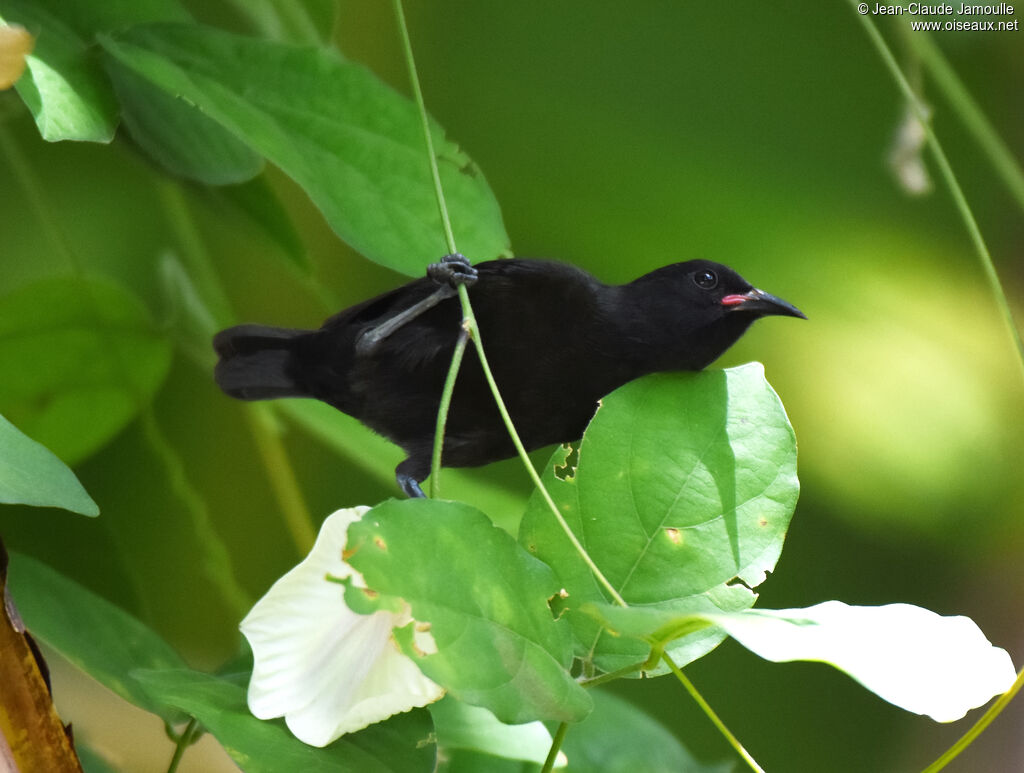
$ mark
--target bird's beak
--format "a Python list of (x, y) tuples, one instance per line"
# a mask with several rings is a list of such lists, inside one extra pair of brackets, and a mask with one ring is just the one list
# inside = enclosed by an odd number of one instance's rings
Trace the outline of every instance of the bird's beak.
[(721, 304), (730, 310), (753, 312), (761, 316), (776, 315), (791, 316), (806, 319), (805, 315), (793, 305), (771, 294), (755, 288), (743, 294), (730, 294), (722, 298)]

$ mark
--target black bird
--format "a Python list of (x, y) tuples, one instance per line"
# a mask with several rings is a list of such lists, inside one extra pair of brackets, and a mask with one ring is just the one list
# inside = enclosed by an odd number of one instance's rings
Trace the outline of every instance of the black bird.
[[(297, 397), (315, 397), (356, 418), (402, 447), (408, 456), (396, 469), (397, 482), (408, 496), (424, 496), (419, 484), (429, 473), (438, 406), (463, 315), (454, 285), (466, 283), (490, 365), (516, 427), (527, 450), (580, 438), (600, 398), (632, 379), (657, 371), (700, 370), (722, 355), (759, 316), (782, 315), (805, 318), (796, 307), (751, 285), (729, 267), (702, 259), (668, 265), (621, 286), (604, 284), (583, 270), (563, 263), (525, 259), (493, 260), (472, 266), (461, 256), (451, 255), (430, 266), (425, 277), (340, 312), (312, 332), (245, 324), (219, 332), (213, 345), (220, 358), (214, 377), (227, 395), (246, 400)], [(442, 458), (444, 466), (476, 466), (515, 455), (472, 346), (467, 348), (450, 407)]]

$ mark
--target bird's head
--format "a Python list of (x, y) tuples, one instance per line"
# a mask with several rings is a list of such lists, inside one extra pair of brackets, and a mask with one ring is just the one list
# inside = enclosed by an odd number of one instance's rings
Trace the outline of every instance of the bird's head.
[(666, 266), (643, 276), (624, 288), (634, 301), (634, 321), (640, 321), (647, 330), (643, 338), (661, 349), (677, 368), (698, 370), (716, 359), (738, 339), (752, 322), (763, 316), (778, 315), (806, 318), (799, 309), (778, 297), (756, 288), (728, 266), (706, 260), (693, 260)]

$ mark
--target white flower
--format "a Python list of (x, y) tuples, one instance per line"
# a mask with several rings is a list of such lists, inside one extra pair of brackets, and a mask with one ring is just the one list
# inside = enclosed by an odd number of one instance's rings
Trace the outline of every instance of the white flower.
[[(325, 578), (351, 578), (356, 587), (364, 587), (363, 578), (342, 560), (348, 526), (370, 508), (358, 507), (336, 511), (325, 520), (312, 551), (301, 563), (278, 580), (242, 621), (240, 628), (252, 647), (255, 663), (248, 691), (249, 710), (261, 720), (284, 716), (290, 731), (304, 742), (318, 747), (395, 714), (432, 703), (442, 696), (443, 689), (424, 676), (410, 658), (401, 653), (392, 636), (392, 628), (410, 623), (411, 617), (407, 604), (401, 613), (379, 611), (369, 615), (356, 614), (344, 604), (344, 586)], [(417, 636), (417, 644), (428, 651), (432, 641), (428, 634)]]

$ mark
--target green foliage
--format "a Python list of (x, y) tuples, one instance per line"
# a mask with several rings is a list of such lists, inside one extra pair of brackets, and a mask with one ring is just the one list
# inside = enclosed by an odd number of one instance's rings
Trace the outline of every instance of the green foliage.
[(106, 67), (121, 106), (121, 117), (131, 137), (151, 157), (171, 174), (208, 185), (236, 184), (249, 181), (263, 170), (263, 158), (192, 104), (155, 86), (132, 70), (111, 61)]
[[(543, 479), (567, 522), (613, 586), (628, 603), (683, 613), (733, 611), (753, 605), (755, 597), (750, 588), (758, 585), (775, 565), (798, 494), (795, 437), (778, 397), (764, 379), (762, 366), (755, 363), (724, 371), (650, 376), (624, 386), (603, 400), (581, 443), (577, 467), (567, 475), (558, 471), (566, 452), (555, 452)], [(555, 569), (568, 594), (568, 609), (605, 598), (590, 572), (552, 518), (540, 496), (533, 495), (521, 525), (520, 543)], [(611, 671), (644, 661), (648, 652), (634, 642), (607, 636), (590, 616), (571, 613), (577, 655), (592, 661), (600, 671)], [(714, 647), (723, 638), (720, 631), (701, 631), (673, 645), (670, 654), (680, 663), (689, 662)]]
[(94, 453), (131, 421), (162, 384), (170, 364), (170, 345), (154, 326), (145, 307), (133, 294), (109, 282), (60, 278), (52, 278), (26, 286), (0, 299), (0, 389), (0, 403), (10, 420), (71, 465)]
[(88, 516), (99, 515), (99, 509), (70, 469), (46, 448), (20, 432), (16, 427), (0, 414), (0, 502), (7, 504), (24, 504), (38, 506), (59, 507)]
[[(101, 39), (106, 50), (120, 62), (170, 93), (184, 97), (293, 177), (316, 203), (337, 233), (364, 256), (403, 273), (420, 276), (424, 267), (423, 255), (436, 255), (444, 248), (432, 185), (423, 159), (422, 138), (413, 103), (387, 88), (361, 66), (347, 62), (330, 50), (293, 46), (187, 25), (143, 26)], [(483, 260), (506, 253), (508, 245), (497, 204), (477, 167), (435, 124), (433, 130), (445, 188), (453, 214), (466, 228), (460, 235), (461, 248)]]
[[(706, 654), (728, 634), (770, 660), (811, 659), (832, 663), (896, 704), (947, 720), (1005, 687), (1012, 665), (969, 626), (903, 607), (751, 611), (756, 588), (775, 567), (798, 495), (794, 431), (758, 363), (722, 371), (649, 377), (608, 395), (581, 443), (577, 461), (556, 450), (542, 477), (559, 510), (628, 609), (614, 604), (537, 494), (529, 501), (517, 542), (487, 520), (513, 523), (523, 504), (503, 487), (481, 482), (476, 471), (446, 471), (445, 491), (473, 502), (384, 502), (351, 529), (347, 553), (371, 590), (347, 589), (363, 611), (410, 608), (418, 623), (393, 631), (394, 641), (451, 695), (431, 709), (402, 714), (317, 750), (299, 743), (279, 721), (258, 721), (247, 710), (242, 679), (192, 671), (174, 649), (138, 619), (33, 559), (17, 555), (11, 566), (11, 592), (32, 634), (124, 698), (170, 721), (195, 717), (245, 770), (430, 771), (436, 762), (430, 715), (434, 715), (444, 771), (521, 770), (539, 749), (478, 705), (511, 723), (540, 718), (574, 722), (563, 746), (571, 771), (603, 770), (721, 770), (699, 762), (661, 725), (628, 703), (580, 686), (581, 677), (656, 675), (667, 667), (648, 658), (665, 652), (680, 666)], [(171, 175), (220, 189), (288, 258), (291, 275), (316, 272), (286, 208), (261, 172), (267, 160), (292, 178), (348, 244), (379, 265), (413, 276), (445, 249), (414, 104), (330, 47), (335, 8), (329, 0), (225, 2), (222, 9), (248, 36), (198, 24), (172, 0), (0, 0), (0, 16), (26, 25), (38, 38), (18, 91), (44, 139), (110, 142), (120, 121), (137, 149)], [(234, 314), (186, 211), (168, 211), (185, 243), (180, 261), (161, 235), (131, 259), (132, 282), (100, 280), (114, 271), (94, 255), (83, 262), (68, 234), (46, 233), (47, 240), (68, 244), (73, 274), (20, 284), (0, 300), (0, 407), (28, 436), (0, 416), (0, 500), (96, 514), (97, 507), (66, 466), (99, 455), (150, 403), (167, 380), (173, 339), (207, 369), (210, 333)], [(214, 507), (189, 480), (219, 477), (160, 438), (149, 413), (141, 425), (201, 533), (206, 553), (181, 555), (181, 576), (206, 573), (244, 599), (209, 513), (235, 509), (247, 520), (233, 540), (247, 570), (265, 557), (248, 538), (261, 532), (229, 479)], [(495, 197), (475, 164), (430, 121), (459, 247), (476, 261), (506, 253), (509, 243)], [(640, 167), (643, 191), (657, 202), (684, 177), (696, 191), (678, 226), (697, 242), (721, 219), (732, 234), (739, 192), (696, 182), (700, 164), (671, 172), (664, 190), (652, 182), (669, 155), (631, 150), (600, 158), (605, 180)], [(351, 420), (320, 404), (289, 403), (280, 412), (379, 484), (391, 486), (396, 450)], [(578, 203), (557, 182), (557, 159), (542, 156), (556, 122), (530, 118), (509, 135), (544, 161), (547, 178), (505, 173), (505, 191), (529, 179), (530, 197), (557, 204), (559, 237)], [(807, 202), (745, 207), (756, 241), (743, 243), (749, 252), (797, 253), (785, 214), (827, 204), (811, 193)], [(597, 244), (620, 261), (621, 247), (646, 254), (634, 241), (651, 215), (640, 204), (587, 223), (580, 253)], [(597, 133), (592, 108), (576, 108), (572, 132), (575, 165), (593, 162)], [(191, 403), (178, 399), (167, 410), (207, 446), (223, 443)], [(845, 445), (821, 446), (859, 497), (880, 499), (871, 476), (849, 473)], [(159, 270), (172, 307), (167, 330), (155, 328), (143, 289)], [(715, 140), (736, 169), (751, 162), (745, 130)], [(493, 106), (465, 123), (507, 122), (514, 94), (496, 88)], [(806, 288), (845, 283), (828, 301), (841, 307), (852, 274), (812, 272)], [(780, 166), (806, 176), (822, 166), (811, 141), (802, 160), (787, 150)], [(552, 74), (524, 56), (515, 61), (531, 91)], [(686, 119), (688, 143), (699, 137), (691, 99), (683, 99), (669, 135)], [(474, 31), (444, 41), (453, 56), (478, 44)], [(614, 216), (630, 221), (626, 244), (607, 243)], [(874, 414), (892, 404), (863, 398), (870, 410), (849, 411), (851, 426)], [(618, 61), (599, 81), (602, 100), (625, 72)], [(902, 282), (881, 308), (912, 308)], [(896, 471), (877, 491), (917, 491)], [(998, 157), (1016, 191), (1021, 175), (1001, 148)], [(854, 346), (838, 345), (832, 330), (828, 349), (855, 363)], [(952, 709), (923, 700), (971, 692)], [(936, 379), (900, 345), (894, 357)], [(263, 273), (246, 255), (240, 286)], [(31, 207), (46, 210), (46, 197), (25, 185)], [(318, 482), (325, 468), (307, 465), (302, 483)], [(498, 61), (503, 41), (489, 37), (486, 55)], [(732, 172), (716, 163), (708, 179), (718, 184)], [(971, 352), (988, 337), (964, 329)], [(595, 104), (573, 78), (572, 99)], [(957, 389), (946, 388), (941, 402), (954, 410)], [(739, 55), (715, 66), (750, 68)], [(113, 537), (122, 551), (131, 544), (127, 529)], [(857, 268), (874, 281), (890, 250), (880, 265)], [(926, 651), (937, 670), (915, 670)], [(960, 454), (943, 450), (969, 479)], [(818, 388), (832, 412), (837, 393)], [(880, 435), (868, 428), (865, 445), (878, 447)], [(840, 238), (831, 219), (824, 243)], [(465, 21), (447, 17), (446, 33)], [(572, 107), (552, 102), (560, 118)], [(140, 530), (148, 502), (138, 502)], [(743, 103), (744, 114), (765, 106)]]
[(276, 773), (289, 770), (309, 771), (313, 773), (426, 773), (433, 770), (436, 747), (430, 738), (432, 728), (429, 715), (426, 711), (411, 712), (342, 739), (323, 749), (307, 746), (290, 734), (282, 722), (267, 722), (254, 718), (246, 705), (244, 688), (230, 680), (187, 669), (175, 670), (137, 671), (132, 675), (153, 700), (165, 705), (174, 706), (197, 718), (209, 732), (215, 735), (235, 762), (247, 773)]
[(601, 771), (605, 773), (633, 773), (641, 763), (645, 773), (729, 773), (737, 768), (731, 763), (709, 763), (698, 760), (663, 726), (636, 706), (603, 690), (593, 690), (594, 711), (568, 734), (563, 749), (570, 763), (564, 773), (584, 773), (588, 771)]
[(546, 601), (559, 591), (552, 569), (525, 553), (507, 533), (493, 526), (484, 514), (460, 503), (425, 500), (388, 501), (374, 508), (349, 529), (348, 562), (362, 574), (369, 587), (387, 596), (399, 596), (411, 605), (414, 620), (427, 622), (437, 652), (426, 654), (407, 639), (403, 647), (426, 675), (461, 699), (486, 708), (504, 722), (521, 722), (538, 719), (576, 721), (590, 711), (590, 699), (566, 671), (571, 661), (570, 633), (567, 624), (553, 619)]
[(34, 636), (61, 654), (73, 664), (125, 699), (162, 717), (168, 722), (181, 721), (181, 715), (164, 701), (153, 699), (132, 675), (136, 669), (180, 669), (185, 667), (184, 661), (165, 641), (149, 628), (121, 609), (43, 564), (27, 556), (15, 555), (9, 569), (9, 588), (23, 620)]
[(113, 138), (117, 123), (117, 106), (113, 91), (100, 66), (89, 50), (87, 42), (58, 15), (35, 3), (6, 0), (0, 7), (0, 15), (6, 22), (20, 22), (36, 35), (43, 31), (28, 62), (28, 76), (19, 80), (16, 86), (20, 95), (34, 116), (42, 138), (48, 141), (76, 140), (108, 143)]

